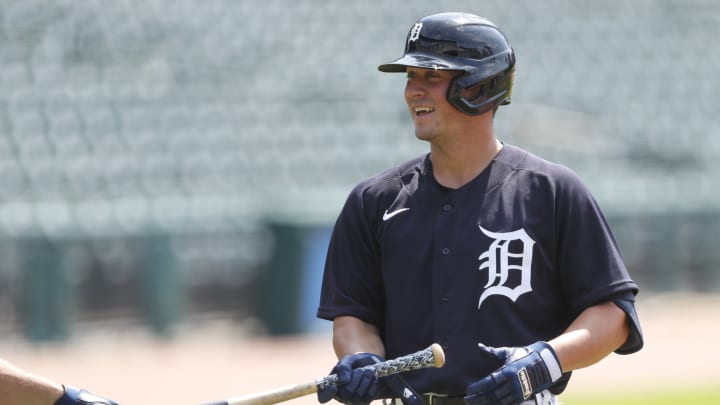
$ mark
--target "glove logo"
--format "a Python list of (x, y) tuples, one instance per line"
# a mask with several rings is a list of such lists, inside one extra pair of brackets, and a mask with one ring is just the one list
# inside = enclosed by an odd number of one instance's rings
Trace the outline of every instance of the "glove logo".
[[(487, 251), (479, 256), (480, 263), (479, 270), (488, 272), (488, 280), (480, 297), (478, 305), (478, 310), (486, 298), (492, 295), (503, 295), (515, 302), (520, 295), (532, 291), (531, 280), (531, 273), (534, 241), (523, 228), (512, 232), (502, 233), (491, 232), (479, 226), (480, 230), (487, 236), (494, 239)], [(520, 272), (509, 278), (511, 270)], [(513, 280), (514, 286), (509, 285), (509, 280)]]
[(533, 389), (529, 379), (528, 373), (526, 368), (521, 368), (518, 372), (517, 376), (520, 383), (521, 388), (524, 401), (527, 400), (533, 393)]

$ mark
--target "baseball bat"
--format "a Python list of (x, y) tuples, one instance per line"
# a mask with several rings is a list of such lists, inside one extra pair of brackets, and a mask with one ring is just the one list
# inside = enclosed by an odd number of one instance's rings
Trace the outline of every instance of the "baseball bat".
[[(248, 395), (229, 398), (218, 402), (207, 403), (203, 405), (269, 405), (315, 393), (331, 384), (336, 384), (338, 379), (337, 375), (332, 374), (308, 382), (282, 387)], [(439, 344), (435, 343), (427, 348), (411, 354), (364, 367), (366, 369), (372, 369), (378, 377), (382, 377), (393, 374), (430, 367), (443, 367), (445, 360), (444, 352)]]

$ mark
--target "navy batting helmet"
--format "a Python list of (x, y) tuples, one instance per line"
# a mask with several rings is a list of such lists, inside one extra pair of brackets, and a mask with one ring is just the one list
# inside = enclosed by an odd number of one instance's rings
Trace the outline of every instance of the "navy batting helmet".
[[(381, 72), (405, 72), (408, 67), (414, 67), (444, 70), (456, 70), (464, 72), (453, 79), (448, 89), (447, 96), (448, 101), (459, 110), (470, 115), (477, 115), (510, 103), (515, 62), (515, 54), (509, 42), (501, 30), (489, 20), (472, 14), (462, 13), (441, 13), (424, 17), (417, 21), (410, 30), (407, 37), (403, 56), (391, 62), (378, 66)], [(465, 98), (467, 94), (472, 94), (470, 99)]]

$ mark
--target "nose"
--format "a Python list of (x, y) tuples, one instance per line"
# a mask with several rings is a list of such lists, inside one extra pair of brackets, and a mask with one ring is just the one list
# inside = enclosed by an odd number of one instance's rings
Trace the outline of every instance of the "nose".
[(406, 83), (405, 92), (405, 96), (407, 100), (410, 100), (422, 97), (425, 93), (425, 89), (418, 81), (414, 80), (410, 80)]

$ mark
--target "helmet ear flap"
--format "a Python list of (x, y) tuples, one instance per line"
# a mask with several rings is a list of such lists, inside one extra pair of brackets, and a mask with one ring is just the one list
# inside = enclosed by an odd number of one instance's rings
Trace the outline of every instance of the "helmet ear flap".
[[(512, 71), (502, 75), (498, 75), (487, 78), (484, 72), (476, 71), (473, 73), (468, 73), (462, 74), (452, 80), (449, 85), (446, 97), (449, 103), (465, 114), (472, 115), (479, 115), (494, 109), (499, 105), (505, 105), (510, 103), (510, 86), (507, 85), (507, 81), (512, 82)], [(493, 95), (488, 98), (488, 94)]]
[(446, 97), (449, 103), (462, 112), (469, 115), (478, 115), (482, 113), (478, 108), (479, 106), (473, 105), (470, 101), (463, 97), (463, 92), (465, 89), (467, 80), (462, 80), (467, 78), (467, 73), (460, 75), (452, 80), (448, 87)]

